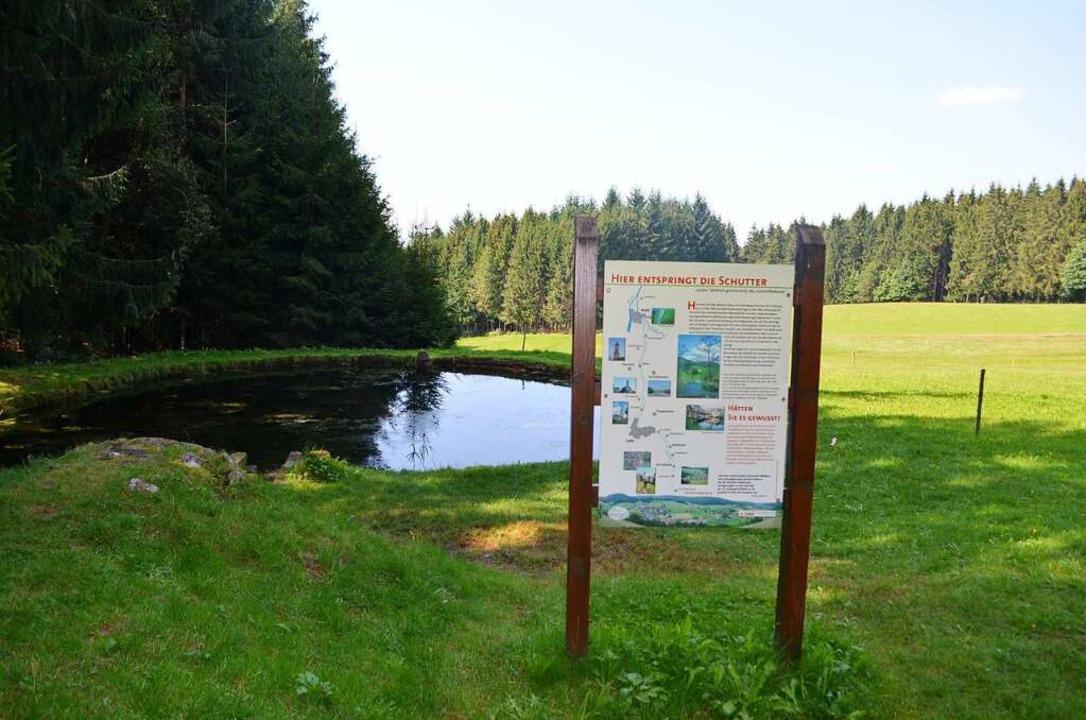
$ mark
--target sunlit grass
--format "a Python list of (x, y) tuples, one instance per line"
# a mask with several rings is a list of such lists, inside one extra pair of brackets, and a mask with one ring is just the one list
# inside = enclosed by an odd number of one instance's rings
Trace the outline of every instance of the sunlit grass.
[[(333, 485), (293, 479), (283, 486), (252, 479), (228, 497), (175, 463), (102, 466), (82, 451), (0, 474), (0, 666), (0, 716), (507, 717), (689, 717), (708, 712), (706, 703), (679, 704), (682, 684), (663, 675), (686, 662), (739, 669), (746, 635), (764, 649), (772, 633), (779, 532), (681, 529), (594, 530), (592, 650), (588, 663), (570, 665), (561, 655), (567, 468), (562, 463), (411, 473), (354, 470)], [(1083, 306), (892, 306), (827, 307), (807, 631), (811, 655), (857, 644), (875, 677), (861, 706), (874, 718), (1072, 718), (1086, 708), (1083, 599), (1086, 595), (1086, 310)], [(529, 336), (525, 354), (513, 334), (462, 340), (452, 354), (568, 364), (568, 335)], [(658, 673), (672, 704), (620, 706), (624, 673)], [(295, 694), (295, 678), (310, 670), (336, 688), (328, 704), (308, 702)], [(163, 488), (155, 497), (131, 495), (123, 485), (136, 473)], [(978, 375), (987, 368), (982, 433), (973, 435)], [(696, 647), (726, 650), (724, 664), (690, 655)], [(859, 675), (845, 672), (843, 688), (866, 688)], [(54, 379), (85, 377), (74, 367)]]
[[(505, 351), (520, 351), (522, 343), (522, 335), (514, 333), (494, 333), (486, 335), (462, 338), (457, 342), (458, 347), (472, 350)], [(569, 354), (572, 346), (571, 337), (568, 333), (555, 333), (543, 334), (529, 333), (524, 340), (526, 352), (555, 352)]]

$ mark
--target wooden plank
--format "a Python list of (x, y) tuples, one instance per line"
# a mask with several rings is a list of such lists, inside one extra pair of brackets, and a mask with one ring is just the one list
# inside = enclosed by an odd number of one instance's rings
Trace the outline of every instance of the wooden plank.
[(597, 308), (597, 264), (599, 240), (597, 221), (595, 217), (576, 217), (575, 222), (573, 285), (573, 340), (571, 378), (571, 446), (567, 560), (566, 651), (572, 657), (583, 657), (588, 649), (591, 548), (591, 515), (597, 496), (592, 483), (593, 425), (596, 400), (595, 343)]
[(812, 226), (800, 226), (797, 230), (795, 269), (795, 288), (797, 304), (794, 310), (790, 400), (781, 543), (777, 595), (775, 634), (776, 645), (787, 660), (797, 661), (802, 653), (815, 471), (825, 262), (825, 242), (819, 229)]

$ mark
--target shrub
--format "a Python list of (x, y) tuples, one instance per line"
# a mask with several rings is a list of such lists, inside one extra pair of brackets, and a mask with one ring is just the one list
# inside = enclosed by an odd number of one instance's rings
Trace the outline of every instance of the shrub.
[(304, 453), (299, 461), (290, 471), (290, 477), (318, 483), (334, 483), (347, 479), (350, 469), (350, 465), (344, 461), (334, 458), (326, 450), (309, 450)]

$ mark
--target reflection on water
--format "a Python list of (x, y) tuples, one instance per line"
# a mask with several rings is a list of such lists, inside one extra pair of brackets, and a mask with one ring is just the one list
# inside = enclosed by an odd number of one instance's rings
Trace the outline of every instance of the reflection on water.
[(340, 368), (197, 383), (110, 399), (63, 415), (32, 420), (21, 432), (1, 437), (0, 464), (11, 465), (30, 455), (56, 454), (77, 444), (121, 436), (158, 435), (220, 448), (247, 451), (251, 462), (265, 469), (279, 465), (289, 451), (319, 446), (356, 464), (393, 469), (412, 469), (559, 460), (568, 458), (569, 430), (569, 388), (561, 386), (492, 376), (433, 373), (421, 375), (396, 370), (363, 368)]

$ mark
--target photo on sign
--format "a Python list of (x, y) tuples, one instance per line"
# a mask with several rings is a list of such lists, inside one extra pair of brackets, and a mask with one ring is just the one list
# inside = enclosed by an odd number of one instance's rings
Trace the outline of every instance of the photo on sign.
[(681, 466), (681, 476), (680, 481), (682, 485), (708, 485), (709, 467), (695, 467)]
[(628, 424), (629, 420), (629, 401), (614, 401), (612, 411), (612, 424)]
[(720, 398), (721, 335), (693, 335), (679, 334), (678, 339), (676, 396), (680, 398)]
[(686, 405), (686, 414), (685, 429), (695, 431), (723, 432), (725, 428), (725, 407), (713, 407), (696, 404)]
[(651, 309), (651, 324), (656, 325), (666, 325), (670, 326), (675, 324), (675, 308), (659, 308), (655, 307)]
[(613, 381), (612, 392), (615, 394), (636, 394), (637, 390), (637, 380), (633, 377), (615, 377)]
[(626, 337), (611, 337), (607, 339), (608, 355), (608, 359), (614, 361), (624, 361), (626, 356)]
[(650, 378), (647, 383), (647, 390), (650, 397), (654, 396), (661, 397), (671, 397), (671, 378)]
[(636, 472), (635, 494), (643, 494), (656, 495), (656, 487), (655, 470), (651, 467), (639, 467)]
[(651, 466), (652, 460), (652, 453), (649, 451), (623, 451), (623, 470), (636, 470), (639, 468)]

